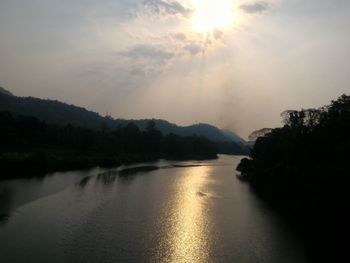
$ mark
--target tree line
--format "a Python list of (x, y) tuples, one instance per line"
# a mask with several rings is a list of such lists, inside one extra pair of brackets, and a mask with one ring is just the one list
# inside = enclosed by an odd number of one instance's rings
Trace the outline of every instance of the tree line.
[(326, 240), (339, 245), (340, 235), (346, 233), (350, 234), (349, 228), (350, 216), (349, 196), (350, 178), (350, 96), (343, 95), (337, 99), (331, 102), (331, 104), (317, 109), (306, 109), (298, 111), (286, 111), (282, 113), (284, 127), (272, 129), (257, 139), (249, 157), (243, 159), (236, 169), (241, 172), (240, 178), (249, 182), (256, 193), (282, 211), (289, 215), (289, 218), (297, 219), (310, 232), (323, 235), (322, 241)]
[(172, 134), (164, 135), (157, 129), (153, 121), (148, 122), (145, 129), (141, 130), (138, 126), (132, 123), (114, 128), (109, 127), (107, 122), (102, 124), (100, 128), (96, 129), (68, 125), (62, 126), (52, 125), (31, 116), (18, 116), (3, 110), (0, 114), (0, 162), (1, 168), (7, 176), (11, 176), (11, 172), (16, 172), (62, 170), (88, 167), (96, 165), (105, 166), (115, 166), (126, 163), (156, 160), (160, 158), (173, 159), (205, 159), (216, 158), (219, 150), (222, 146), (205, 138), (194, 135), (185, 137)]

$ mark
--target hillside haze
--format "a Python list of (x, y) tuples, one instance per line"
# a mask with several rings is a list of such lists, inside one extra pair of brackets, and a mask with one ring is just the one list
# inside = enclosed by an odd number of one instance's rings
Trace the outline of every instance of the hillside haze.
[[(42, 99), (31, 97), (19, 97), (15, 96), (4, 88), (0, 88), (0, 111), (8, 111), (17, 115), (24, 115), (33, 116), (48, 123), (63, 126), (70, 124), (76, 126), (92, 128), (99, 128), (107, 124), (111, 129), (120, 126), (124, 127), (130, 123), (136, 124), (141, 130), (145, 130), (147, 123), (152, 119), (135, 120), (115, 119), (109, 116), (104, 117), (94, 112), (78, 106), (68, 104), (55, 100)], [(233, 132), (228, 130), (222, 130), (214, 126), (207, 124), (196, 124), (184, 127), (169, 122), (165, 120), (153, 119), (151, 120), (155, 122), (156, 128), (164, 134), (174, 134), (182, 136), (189, 136), (194, 135), (201, 136), (216, 142), (228, 142), (235, 145), (239, 149), (245, 150), (247, 146), (247, 142)]]

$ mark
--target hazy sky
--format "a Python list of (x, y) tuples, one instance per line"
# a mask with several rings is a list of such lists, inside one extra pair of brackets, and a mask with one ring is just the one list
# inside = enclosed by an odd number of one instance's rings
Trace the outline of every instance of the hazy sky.
[(350, 93), (350, 0), (269, 0), (263, 1), (225, 0), (73, 0), (0, 0), (0, 85), (17, 95), (56, 99), (88, 108), (103, 114), (107, 112), (116, 118), (162, 118), (181, 125), (203, 122), (234, 130), (244, 137), (257, 128), (280, 126), (280, 113), (286, 109), (296, 109), (321, 106), (343, 93)]

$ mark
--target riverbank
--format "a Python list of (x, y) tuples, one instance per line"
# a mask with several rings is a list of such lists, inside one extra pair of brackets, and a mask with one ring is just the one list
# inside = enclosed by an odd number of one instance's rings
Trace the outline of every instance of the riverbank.
[(0, 153), (0, 165), (2, 172), (0, 176), (0, 180), (4, 180), (16, 178), (37, 177), (43, 176), (47, 173), (74, 170), (89, 169), (97, 166), (105, 168), (116, 167), (122, 165), (126, 165), (138, 163), (155, 161), (160, 159), (186, 161), (187, 160), (203, 160), (216, 159), (219, 157), (215, 154), (199, 155), (190, 154), (181, 156), (172, 156), (164, 154), (146, 153), (110, 154), (111, 155), (93, 152), (84, 152), (53, 149), (38, 149), (35, 151), (13, 151)]
[[(162, 134), (156, 127), (154, 121), (149, 121), (144, 129), (140, 129), (137, 125), (130, 123), (125, 126), (110, 127), (106, 124), (97, 129), (68, 125), (64, 127), (46, 123), (34, 117), (13, 115), (9, 112), (0, 112), (0, 166), (2, 170), (0, 179), (18, 177), (28, 177), (35, 176), (49, 172), (83, 169), (99, 166), (104, 167), (116, 167), (122, 164), (153, 161), (158, 159), (183, 160), (216, 158), (218, 153), (226, 151), (225, 142), (214, 142), (196, 135), (186, 136), (180, 136), (173, 134)], [(236, 153), (234, 145), (231, 145), (232, 151)]]

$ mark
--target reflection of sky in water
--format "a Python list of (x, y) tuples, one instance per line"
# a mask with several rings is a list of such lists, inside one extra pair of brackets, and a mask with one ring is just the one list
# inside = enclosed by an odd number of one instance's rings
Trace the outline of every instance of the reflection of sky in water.
[[(194, 262), (281, 263), (304, 262), (299, 243), (295, 241), (292, 234), (284, 229), (276, 216), (271, 213), (252, 195), (247, 186), (236, 179), (233, 167), (238, 163), (239, 157), (221, 156), (219, 160), (199, 162), (159, 162), (109, 170), (97, 170), (75, 173), (58, 174), (38, 180), (16, 180), (0, 183), (7, 197), (0, 202), (0, 206), (8, 210), (10, 217), (0, 223), (0, 262), (49, 262), (54, 263), (79, 262), (124, 262)], [(133, 168), (125, 173), (119, 174), (122, 169)], [(153, 165), (162, 168), (154, 170)]]

